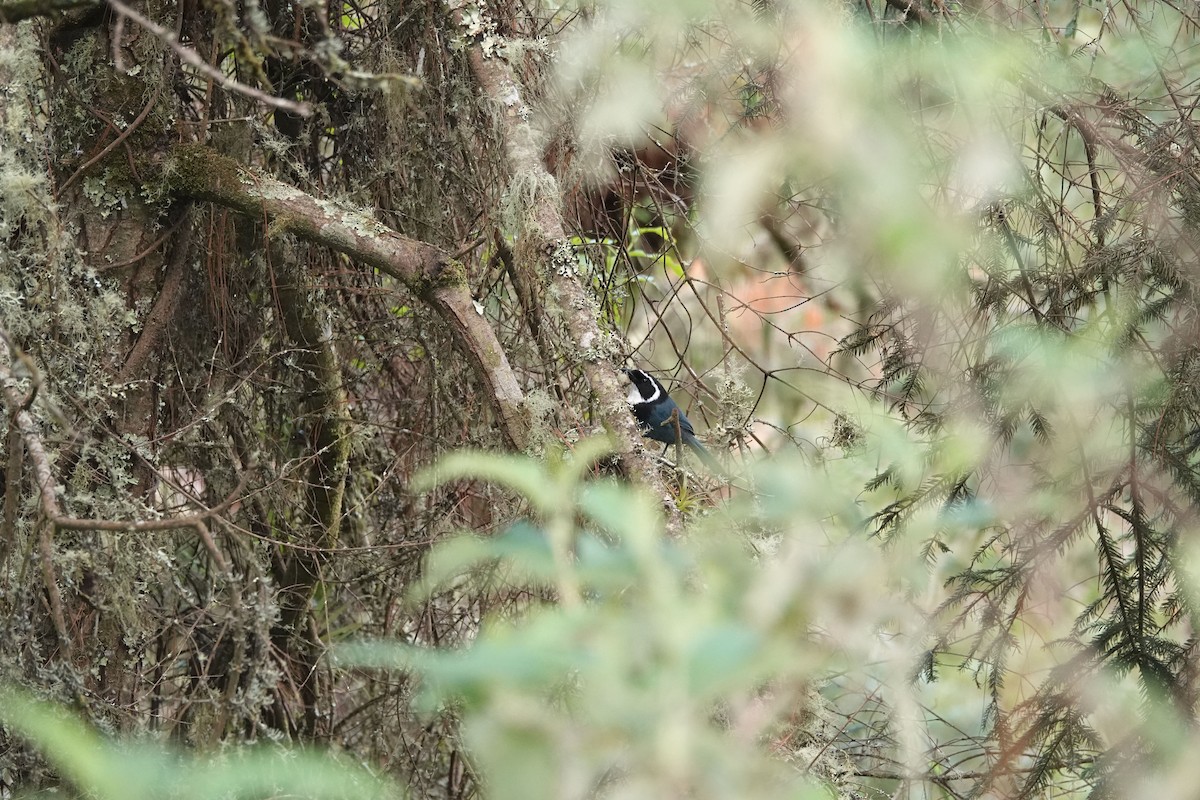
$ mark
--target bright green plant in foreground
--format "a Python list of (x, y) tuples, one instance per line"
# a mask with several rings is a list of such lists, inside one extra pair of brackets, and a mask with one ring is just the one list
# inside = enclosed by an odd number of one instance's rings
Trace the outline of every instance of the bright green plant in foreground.
[(43, 796), (85, 796), (103, 800), (160, 800), (164, 798), (203, 800), (234, 800), (238, 798), (288, 797), (367, 800), (399, 797), (398, 789), (359, 765), (325, 754), (289, 748), (238, 749), (223, 755), (199, 755), (176, 753), (154, 743), (109, 740), (81, 723), (66, 710), (38, 700), (25, 692), (8, 689), (0, 691), (0, 727), (8, 736), (18, 738), (40, 752), (64, 783), (62, 788)]
[[(593, 440), (547, 463), (471, 452), (453, 456), (427, 476), (428, 484), (478, 478), (506, 486), (528, 501), (532, 517), (490, 537), (465, 534), (437, 548), (428, 561), (422, 597), (447, 597), (482, 576), (528, 598), (521, 608), (494, 613), (472, 643), (452, 651), (412, 644), (365, 644), (342, 649), (342, 663), (410, 671), (421, 677), (422, 704), (430, 713), (451, 710), (462, 716), (463, 734), (490, 798), (589, 798), (598, 790), (616, 797), (822, 797), (845, 792), (848, 767), (831, 740), (835, 730), (816, 690), (835, 670), (852, 682), (872, 683), (890, 695), (906, 695), (916, 662), (913, 614), (893, 593), (903, 569), (890, 569), (861, 532), (862, 515), (846, 480), (851, 461), (816, 466), (789, 461), (764, 468), (762, 506), (741, 501), (701, 522), (687, 539), (669, 538), (654, 499), (612, 480), (589, 478), (602, 445)], [(859, 667), (874, 661), (871, 678)]]

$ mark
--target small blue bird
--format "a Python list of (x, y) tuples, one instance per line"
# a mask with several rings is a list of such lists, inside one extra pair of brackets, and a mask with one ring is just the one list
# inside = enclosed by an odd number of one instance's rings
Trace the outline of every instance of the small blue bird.
[[(667, 393), (662, 384), (650, 374), (640, 369), (633, 368), (621, 370), (632, 383), (627, 399), (645, 437), (668, 444), (675, 444), (678, 436), (682, 443), (688, 445), (709, 468), (718, 474), (724, 474), (724, 470), (719, 463), (696, 438), (693, 427), (683, 411)], [(672, 419), (672, 413), (678, 411), (678, 434)]]

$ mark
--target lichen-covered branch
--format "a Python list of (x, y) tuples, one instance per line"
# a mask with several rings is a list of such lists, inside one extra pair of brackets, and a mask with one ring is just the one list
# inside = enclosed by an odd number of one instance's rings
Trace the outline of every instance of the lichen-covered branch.
[(437, 247), (404, 236), (374, 219), (368, 212), (317, 198), (201, 146), (178, 147), (168, 165), (170, 187), (177, 196), (203, 200), (230, 207), (269, 224), (269, 233), (290, 232), (306, 240), (323, 244), (393, 277), (437, 311), (450, 328), (460, 349), (469, 359), (500, 420), (503, 436), (516, 449), (523, 449), (529, 442), (530, 424), (523, 393), (492, 327), (475, 309), (459, 263)]
[[(519, 248), (513, 248), (517, 271), (528, 281), (541, 280), (548, 283), (559, 313), (571, 338), (572, 353), (578, 355), (590, 387), (597, 399), (598, 419), (614, 440), (626, 474), (639, 476), (642, 482), (666, 498), (656, 470), (639, 446), (641, 439), (625, 399), (625, 395), (608, 353), (609, 334), (600, 327), (595, 301), (579, 277), (574, 252), (569, 242), (561, 212), (562, 200), (555, 180), (544, 164), (538, 134), (529, 121), (530, 113), (523, 100), (521, 87), (507, 61), (486, 54), (478, 41), (468, 49), (471, 68), (483, 93), (496, 110), (504, 142), (510, 178), (509, 192), (515, 187), (537, 187), (522, 193), (528, 205), (523, 226), (518, 233)], [(454, 12), (460, 25), (462, 13), (460, 8)]]

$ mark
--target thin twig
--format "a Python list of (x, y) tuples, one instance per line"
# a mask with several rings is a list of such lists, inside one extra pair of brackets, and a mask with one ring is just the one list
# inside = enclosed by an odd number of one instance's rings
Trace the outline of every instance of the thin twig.
[(131, 20), (152, 33), (171, 48), (183, 61), (219, 83), (226, 88), (244, 95), (263, 104), (288, 111), (304, 117), (312, 116), (312, 105), (303, 101), (299, 103), (270, 95), (227, 76), (220, 70), (204, 61), (195, 51), (180, 44), (175, 34), (142, 15), (119, 0), (108, 0), (109, 6), (117, 13)]
[(73, 649), (66, 623), (63, 602), (58, 588), (53, 556), (53, 546), (51, 534), (53, 524), (44, 519), (38, 527), (38, 549), (44, 587), (49, 605), (51, 619), (67, 661), (71, 662)]
[(117, 137), (93, 157), (82, 165), (62, 184), (56, 188), (54, 195), (57, 200), (65, 191), (69, 187), (89, 169), (108, 155), (138, 129), (158, 102), (163, 87), (168, 79), (168, 75), (164, 72), (154, 90), (153, 94), (137, 117), (117, 135)]
[[(133, 532), (162, 531), (185, 528), (193, 528), (220, 571), (228, 577), (232, 574), (228, 563), (220, 552), (210, 534), (205, 522), (224, 513), (243, 498), (248, 474), (244, 474), (232, 492), (218, 505), (190, 515), (144, 520), (121, 520), (78, 518), (65, 515), (58, 504), (56, 485), (50, 463), (36, 422), (28, 411), (21, 407), (22, 396), (14, 384), (12, 373), (7, 364), (0, 364), (0, 392), (6, 405), (15, 410), (11, 417), (23, 441), (34, 471), (34, 477), (39, 489), (41, 511), (48, 523), (55, 528)], [(8, 336), (0, 332), (0, 338), (8, 341)], [(16, 351), (10, 343), (8, 349)]]

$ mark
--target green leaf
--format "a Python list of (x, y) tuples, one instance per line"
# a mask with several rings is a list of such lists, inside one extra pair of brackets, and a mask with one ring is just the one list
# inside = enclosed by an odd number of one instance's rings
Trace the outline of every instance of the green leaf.
[(762, 651), (763, 639), (757, 632), (743, 626), (726, 623), (707, 629), (691, 643), (688, 662), (690, 683), (693, 691), (703, 697), (715, 691), (746, 685), (754, 673), (762, 669), (761, 659), (755, 661)]
[(603, 528), (623, 541), (630, 542), (642, 540), (649, 536), (655, 536), (661, 528), (661, 518), (656, 504), (646, 495), (635, 491), (628, 486), (614, 481), (588, 483), (580, 492), (579, 503), (581, 511)]
[[(22, 737), (46, 757), (59, 774), (78, 788), (86, 790), (100, 798), (126, 798), (130, 800), (146, 796), (157, 780), (153, 769), (130, 771), (126, 765), (130, 753), (124, 753), (59, 707), (38, 700), (21, 690), (9, 688), (0, 693), (0, 722), (6, 730)], [(140, 764), (144, 768), (153, 764)]]
[(272, 797), (369, 799), (400, 797), (398, 788), (356, 765), (316, 752), (257, 749), (236, 751), (232, 756), (213, 759), (206, 756), (187, 758), (155, 745), (120, 744), (108, 741), (60, 707), (36, 700), (22, 690), (9, 688), (0, 692), (0, 725), (9, 732), (21, 736), (46, 757), (58, 773), (80, 791), (103, 800), (132, 800), (168, 797), (215, 799)]
[(529, 458), (504, 454), (465, 450), (450, 454), (432, 468), (424, 470), (414, 477), (413, 486), (416, 491), (426, 491), (455, 480), (469, 478), (481, 480), (510, 488), (528, 500), (543, 513), (548, 513), (557, 507), (558, 495), (550, 490), (553, 486), (541, 464)]
[(399, 788), (377, 777), (365, 769), (325, 753), (301, 750), (256, 749), (239, 751), (227, 758), (194, 760), (187, 769), (175, 775), (173, 781), (183, 796), (205, 800), (223, 800), (227, 798), (246, 798), (250, 800), (265, 797), (325, 798), (331, 800), (367, 800), (403, 797)]
[(494, 800), (552, 800), (564, 796), (560, 785), (562, 768), (557, 755), (557, 738), (552, 729), (537, 726), (535, 721), (506, 720), (494, 717), (484, 717), (475, 720), (467, 726), (466, 735), (488, 777), (488, 796)]

